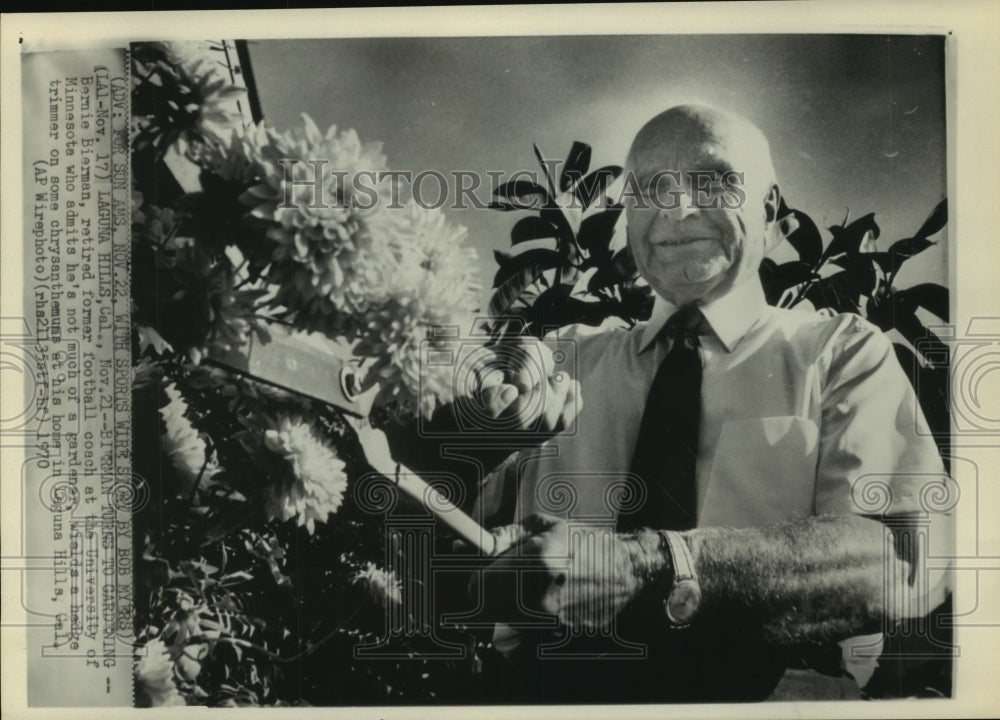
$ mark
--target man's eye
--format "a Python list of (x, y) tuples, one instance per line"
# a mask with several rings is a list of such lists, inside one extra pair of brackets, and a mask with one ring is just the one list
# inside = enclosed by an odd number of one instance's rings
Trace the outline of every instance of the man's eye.
[(651, 198), (656, 196), (658, 191), (656, 181), (651, 181), (640, 184), (640, 193), (643, 198)]
[(668, 178), (654, 179), (643, 185), (642, 191), (645, 196), (650, 197), (659, 197), (668, 198), (683, 191), (679, 186)]

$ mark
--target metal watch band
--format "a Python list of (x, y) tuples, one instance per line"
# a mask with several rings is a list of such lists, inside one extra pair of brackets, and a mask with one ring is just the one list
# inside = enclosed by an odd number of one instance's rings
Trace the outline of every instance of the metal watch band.
[(674, 627), (682, 628), (688, 625), (696, 612), (701, 598), (701, 591), (690, 550), (683, 536), (675, 531), (663, 531), (664, 542), (670, 554), (673, 571), (673, 580), (671, 589), (664, 601), (664, 607), (668, 620)]
[(682, 580), (697, 580), (693, 559), (687, 543), (679, 532), (667, 530), (665, 534), (667, 548), (670, 552), (673, 571), (674, 584)]

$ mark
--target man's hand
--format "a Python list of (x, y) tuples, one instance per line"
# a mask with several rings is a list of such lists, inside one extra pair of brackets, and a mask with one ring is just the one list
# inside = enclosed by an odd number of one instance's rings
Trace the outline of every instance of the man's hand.
[[(499, 527), (492, 531), (496, 539), (497, 560), (484, 571), (488, 577), (492, 570), (509, 578), (515, 566), (523, 569), (526, 559), (531, 567), (524, 571), (520, 601), (530, 610), (536, 610), (555, 615), (562, 624), (576, 628), (607, 628), (618, 613), (664, 572), (669, 572), (669, 562), (660, 551), (658, 534), (650, 531), (620, 535), (607, 528), (570, 525), (563, 520), (547, 515), (537, 514), (528, 517), (522, 523)], [(497, 604), (514, 602), (513, 598), (497, 597), (485, 598), (500, 620), (503, 609)]]
[(497, 362), (483, 367), (479, 377), (478, 396), (487, 414), (493, 419), (510, 418), (519, 429), (533, 428), (541, 432), (558, 432), (569, 426), (583, 405), (579, 382), (564, 372), (556, 372), (552, 350), (542, 342), (532, 338), (520, 338), (505, 343), (501, 352), (497, 352)]

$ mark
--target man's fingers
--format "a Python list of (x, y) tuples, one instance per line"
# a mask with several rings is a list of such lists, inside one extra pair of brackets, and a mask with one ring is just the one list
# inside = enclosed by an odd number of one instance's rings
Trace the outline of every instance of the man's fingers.
[(467, 358), (467, 353), (459, 352), (460, 356), (465, 355), (459, 366), (465, 368), (464, 376), (459, 378), (456, 390), (459, 396), (477, 399), (486, 388), (503, 383), (505, 373), (502, 362), (490, 348), (479, 347), (475, 350), (476, 358)]
[(514, 401), (509, 407), (507, 411), (519, 428), (528, 428), (537, 420), (541, 413), (543, 400), (542, 391), (538, 385), (526, 391), (520, 391)]
[(477, 396), (485, 414), (492, 419), (508, 419), (516, 426), (523, 429), (533, 428), (543, 432), (557, 431), (569, 425), (575, 417), (580, 403), (579, 383), (564, 372), (556, 372), (553, 352), (549, 346), (533, 338), (520, 338), (509, 342), (489, 361), (476, 366), (473, 373), (477, 386)]
[(561, 420), (561, 427), (564, 429), (570, 426), (583, 407), (583, 401), (581, 387), (579, 381), (574, 379), (569, 382), (560, 420)]
[(481, 395), (483, 407), (491, 418), (510, 417), (519, 427), (527, 428), (540, 418), (542, 422), (538, 429), (542, 431), (556, 431), (569, 427), (582, 406), (580, 384), (564, 372), (556, 372), (546, 383), (545, 387), (535, 386), (524, 392), (509, 383), (494, 384), (482, 390)]
[(495, 367), (490, 367), (477, 371), (476, 375), (478, 382), (478, 388), (482, 391), (488, 388), (503, 384), (505, 375), (502, 369)]
[(546, 513), (533, 513), (522, 520), (521, 525), (529, 535), (535, 535), (549, 530), (555, 527), (564, 520), (557, 517)]
[(543, 415), (544, 429), (549, 430), (557, 430), (563, 427), (562, 419), (566, 411), (566, 403), (568, 394), (573, 383), (565, 372), (556, 372), (549, 380), (549, 390), (545, 398), (545, 407)]
[(519, 396), (517, 388), (509, 384), (495, 384), (482, 390), (481, 395), (483, 407), (489, 416), (494, 419), (500, 417), (517, 400)]
[(543, 343), (533, 338), (519, 340), (509, 350), (511, 357), (508, 368), (507, 381), (514, 385), (523, 393), (527, 392), (538, 386), (554, 373), (555, 367), (553, 354), (550, 348)]
[(521, 522), (495, 527), (490, 530), (496, 541), (494, 555), (502, 554), (517, 545), (529, 542), (532, 537), (555, 527), (562, 521), (557, 517), (542, 513), (534, 513), (524, 518)]
[(508, 524), (494, 528), (490, 531), (493, 535), (495, 539), (494, 555), (501, 555), (531, 536), (531, 532), (526, 527), (519, 523)]
[(496, 419), (502, 417), (511, 418), (516, 425), (523, 428), (528, 427), (539, 416), (542, 397), (540, 388), (534, 388), (523, 393), (511, 383), (493, 384), (481, 390), (480, 396), (483, 409), (490, 418)]

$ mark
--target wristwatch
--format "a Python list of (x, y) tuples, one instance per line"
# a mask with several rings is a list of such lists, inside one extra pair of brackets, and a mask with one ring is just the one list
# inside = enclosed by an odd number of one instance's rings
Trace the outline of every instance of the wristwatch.
[(675, 531), (663, 531), (662, 536), (673, 567), (673, 577), (672, 586), (664, 602), (665, 613), (672, 627), (681, 628), (688, 626), (698, 610), (701, 599), (701, 591), (690, 550), (683, 536)]

